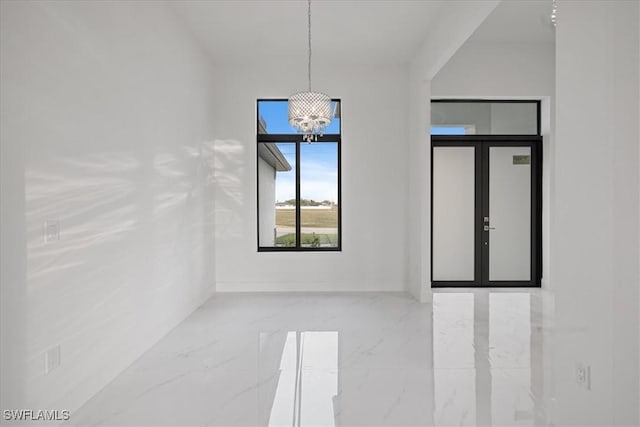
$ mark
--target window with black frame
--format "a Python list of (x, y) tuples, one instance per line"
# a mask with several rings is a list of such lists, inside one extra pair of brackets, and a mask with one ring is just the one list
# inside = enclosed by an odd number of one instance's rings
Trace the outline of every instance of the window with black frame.
[(541, 133), (541, 100), (522, 100), (439, 99), (431, 101), (431, 287), (467, 287), (483, 286), (506, 287), (540, 287), (542, 278), (542, 181), (543, 137)]
[(332, 99), (332, 120), (322, 136), (310, 143), (303, 140), (303, 136), (288, 124), (288, 102), (284, 100), (257, 100), (257, 161), (258, 251), (341, 251), (341, 207), (340, 203), (341, 163), (340, 147), (341, 133), (340, 100)]

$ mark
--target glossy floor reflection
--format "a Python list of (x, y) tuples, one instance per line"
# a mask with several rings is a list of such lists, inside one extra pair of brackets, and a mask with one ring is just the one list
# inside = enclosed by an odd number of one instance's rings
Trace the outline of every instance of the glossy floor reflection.
[(265, 294), (219, 295), (211, 299), (72, 416), (70, 425), (223, 425), (292, 426), (413, 425), (548, 425), (550, 421), (549, 358), (550, 309), (543, 301), (539, 290), (500, 291), (463, 290), (435, 293), (433, 304), (421, 304), (403, 294)]

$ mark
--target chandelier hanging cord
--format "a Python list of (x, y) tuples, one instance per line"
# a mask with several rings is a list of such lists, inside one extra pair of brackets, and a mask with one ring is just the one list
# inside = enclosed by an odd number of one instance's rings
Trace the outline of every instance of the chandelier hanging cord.
[(289, 124), (299, 132), (303, 133), (303, 139), (308, 142), (317, 141), (318, 136), (322, 135), (325, 128), (331, 124), (331, 99), (328, 95), (311, 91), (312, 79), (311, 69), (312, 63), (311, 6), (311, 0), (308, 1), (308, 91), (295, 93), (288, 98), (288, 112)]
[(308, 91), (311, 92), (311, 60), (312, 56), (311, 37), (311, 0), (308, 0)]

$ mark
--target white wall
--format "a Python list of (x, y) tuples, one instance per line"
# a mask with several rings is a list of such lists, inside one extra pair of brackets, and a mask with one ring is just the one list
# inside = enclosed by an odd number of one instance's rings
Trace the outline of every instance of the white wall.
[(342, 252), (322, 253), (257, 253), (256, 223), (256, 98), (283, 98), (306, 87), (306, 69), (303, 61), (289, 64), (269, 64), (231, 65), (219, 75), (218, 99), (225, 100), (217, 105), (215, 134), (217, 154), (216, 225), (217, 291), (249, 291), (307, 290), (340, 291), (367, 290), (400, 291), (404, 289), (406, 248), (404, 227), (406, 202), (407, 146), (406, 116), (407, 76), (405, 68), (400, 66), (335, 66), (318, 62), (314, 67), (314, 88), (342, 100)]
[(511, 97), (548, 96), (553, 94), (555, 78), (554, 59), (554, 43), (493, 43), (478, 41), (467, 41), (453, 56), (432, 80), (432, 97), (498, 97), (507, 98)]
[(408, 197), (405, 221), (405, 232), (407, 236), (407, 259), (406, 264), (408, 280), (407, 289), (412, 296), (421, 302), (432, 302), (431, 283), (431, 244), (430, 211), (431, 207), (430, 194), (430, 164), (431, 160), (430, 141), (430, 99), (431, 81), (426, 78), (419, 61), (415, 61), (410, 68), (409, 79), (410, 89), (408, 98), (409, 114), (408, 128), (409, 132), (408, 151)]
[[(63, 409), (76, 409), (193, 310), (212, 292), (214, 285), (211, 206), (206, 166), (200, 155), (201, 144), (212, 136), (213, 71), (204, 55), (163, 4), (124, 2), (2, 2), (1, 7), (1, 94), (2, 294), (2, 408)], [(45, 375), (44, 352), (58, 345), (61, 351), (61, 366)], [(60, 226), (60, 240), (44, 243), (43, 222), (56, 220)]]
[(312, 256), (308, 254), (256, 253), (255, 180), (255, 98), (260, 97), (282, 98), (306, 86), (304, 62), (299, 61), (288, 64), (252, 64), (239, 68), (230, 63), (221, 81), (220, 92), (225, 102), (219, 104), (217, 144), (219, 155), (217, 178), (218, 182), (216, 219), (219, 254), (217, 290), (408, 290), (419, 299), (429, 301), (429, 173), (429, 79), (497, 5), (498, 1), (474, 1), (459, 1), (429, 32), (424, 44), (414, 56), (410, 67), (382, 65), (343, 66), (315, 61), (313, 86), (343, 100), (343, 182), (342, 186), (343, 252)]
[(406, 290), (415, 298), (423, 302), (432, 302), (431, 279), (430, 178), (430, 121), (430, 107), (432, 79), (461, 47), (465, 41), (496, 7), (500, 1), (459, 1), (450, 3), (455, 8), (436, 22), (435, 26), (431, 28), (422, 46), (415, 54), (409, 64), (408, 92), (407, 96), (408, 164), (407, 181), (408, 195), (405, 222), (407, 253), (406, 261), (407, 279)]
[[(557, 132), (555, 157), (555, 207), (552, 212), (552, 230), (553, 276), (556, 292), (556, 362), (555, 366), (557, 405), (553, 421), (558, 425), (639, 425), (638, 300), (640, 281), (638, 269), (638, 168), (638, 158), (640, 106), (639, 87), (640, 67), (638, 57), (640, 39), (639, 2), (603, 1), (582, 2), (558, 1), (559, 14), (557, 32)], [(575, 381), (576, 362), (591, 367), (591, 390), (582, 389)]]

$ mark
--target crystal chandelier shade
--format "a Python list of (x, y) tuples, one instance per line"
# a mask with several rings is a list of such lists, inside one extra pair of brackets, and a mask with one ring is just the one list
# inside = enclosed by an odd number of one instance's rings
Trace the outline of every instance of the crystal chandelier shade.
[(294, 94), (289, 97), (288, 102), (288, 112), (289, 124), (299, 132), (304, 134), (303, 139), (308, 142), (317, 141), (317, 137), (322, 135), (326, 127), (330, 125), (331, 121), (331, 98), (325, 94), (311, 91), (311, 0), (308, 0), (308, 91)]
[(290, 96), (288, 102), (289, 124), (305, 134), (307, 136), (322, 134), (324, 130), (331, 122), (331, 98), (323, 93), (307, 91), (309, 92), (300, 92)]

